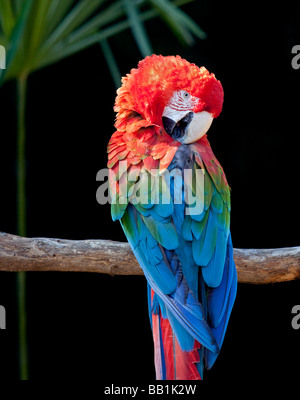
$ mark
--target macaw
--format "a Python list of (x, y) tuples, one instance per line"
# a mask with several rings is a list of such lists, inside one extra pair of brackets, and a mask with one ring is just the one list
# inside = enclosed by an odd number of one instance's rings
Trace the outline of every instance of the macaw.
[[(223, 170), (213, 153), (206, 134), (214, 118), (218, 117), (222, 109), (224, 95), (220, 81), (204, 67), (199, 67), (178, 56), (151, 55), (139, 62), (138, 67), (122, 78), (122, 86), (118, 89), (114, 109), (116, 113), (115, 130), (108, 144), (108, 161), (112, 219), (120, 221), (125, 234), (147, 280), (149, 317), (153, 334), (156, 378), (160, 380), (201, 380), (205, 369), (211, 369), (220, 351), (236, 295), (237, 279), (230, 229), (230, 190)], [(175, 183), (178, 172), (182, 177), (185, 171), (191, 171), (192, 179)], [(196, 200), (196, 205), (186, 200), (186, 185)], [(162, 178), (176, 170), (177, 175), (168, 180)], [(197, 171), (202, 173), (202, 179), (195, 179)]]

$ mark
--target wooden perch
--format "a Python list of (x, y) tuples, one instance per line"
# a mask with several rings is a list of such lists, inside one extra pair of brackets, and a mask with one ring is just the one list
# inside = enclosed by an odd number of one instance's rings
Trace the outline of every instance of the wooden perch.
[[(124, 243), (107, 240), (69, 240), (46, 238), (26, 238), (0, 232), (0, 271), (74, 271), (103, 273), (113, 275), (142, 275), (142, 271), (133, 254), (128, 243)], [(261, 284), (289, 281), (300, 278), (300, 246), (291, 248), (269, 249), (234, 249), (234, 259), (237, 267), (239, 283)]]

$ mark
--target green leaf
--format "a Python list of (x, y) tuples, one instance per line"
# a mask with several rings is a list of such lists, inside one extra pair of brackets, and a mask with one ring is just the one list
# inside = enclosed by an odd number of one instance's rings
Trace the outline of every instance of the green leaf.
[(45, 31), (45, 37), (48, 37), (62, 20), (75, 2), (75, 0), (51, 0), (51, 4), (48, 11), (47, 16)]
[(157, 10), (161, 16), (164, 21), (169, 25), (171, 29), (178, 38), (182, 41), (188, 45), (192, 45), (194, 41), (192, 33), (199, 38), (203, 39), (207, 36), (196, 23), (185, 13), (173, 4), (166, 0), (150, 0), (150, 2)]
[(118, 66), (108, 42), (106, 39), (102, 39), (104, 40), (100, 41), (100, 45), (102, 49), (104, 55), (114, 82), (117, 89), (120, 86), (121, 82), (121, 75)]
[(33, 65), (33, 69), (41, 68), (61, 60), (66, 57), (83, 50), (88, 47), (95, 44), (116, 34), (121, 32), (126, 29), (130, 26), (128, 21), (123, 21), (105, 29), (100, 32), (95, 33), (90, 35), (74, 43), (65, 45), (62, 43), (59, 44), (41, 60), (39, 64)]
[(197, 37), (201, 39), (206, 39), (207, 35), (192, 18), (191, 19), (188, 15), (178, 8), (174, 8), (175, 11), (180, 22), (188, 29)]
[(7, 38), (1, 33), (0, 36), (0, 45), (4, 46), (6, 49), (6, 46), (8, 42)]
[[(10, 66), (13, 61), (18, 49), (19, 44), (26, 26), (27, 21), (29, 16), (33, 0), (27, 0), (23, 2), (23, 3), (11, 36), (10, 42), (10, 46), (7, 50), (6, 65), (6, 69), (1, 71), (0, 80), (0, 86), (3, 82), (6, 74), (9, 70)], [(23, 70), (22, 73), (29, 72)]]
[[(126, 29), (131, 28), (137, 45), (144, 56), (153, 52), (143, 22), (160, 14), (170, 27), (184, 43), (192, 44), (194, 34), (200, 34), (195, 25), (178, 7), (194, 0), (175, 0), (171, 2), (164, 0), (143, 0), (139, 1), (131, 0), (116, 0), (108, 4), (106, 8), (100, 8), (106, 0), (35, 0), (32, 5), (29, 19), (23, 32), (15, 46), (9, 67), (5, 73), (5, 79), (15, 78), (23, 74), (25, 69), (28, 73), (51, 64), (122, 32)], [(19, 16), (28, 0), (0, 0), (0, 4), (5, 5), (4, 1), (9, 3), (14, 13)], [(112, 56), (104, 43), (104, 54), (108, 62), (112, 63)], [(139, 13), (138, 5), (151, 4), (151, 8)], [(116, 83), (116, 62), (113, 68), (113, 78)], [(12, 45), (9, 38), (6, 42), (8, 47)], [(119, 20), (125, 14), (128, 18)]]
[(65, 42), (68, 45), (76, 42), (93, 33), (97, 32), (97, 30), (124, 15), (124, 11), (122, 5), (122, 0), (119, 0), (114, 3), (108, 7), (100, 13), (76, 30), (69, 35)]
[(170, 28), (177, 37), (183, 44), (191, 45), (195, 42), (192, 36), (185, 28), (180, 22), (177, 15), (175, 13), (175, 16), (172, 7), (170, 13), (169, 6), (169, 5), (165, 6), (164, 2), (156, 1), (150, 1), (161, 17)]
[[(78, 40), (75, 41), (78, 30), (70, 34), (68, 38), (56, 44), (56, 45), (43, 55), (39, 53), (32, 68), (34, 70), (42, 68), (85, 49), (91, 46), (122, 32), (126, 29), (130, 28), (130, 24), (129, 20), (122, 20), (100, 31), (84, 36), (78, 35)], [(153, 18), (160, 14), (154, 9), (150, 9), (139, 14), (141, 21), (145, 21)], [(191, 0), (176, 0), (175, 4), (181, 5), (193, 1)], [(105, 12), (108, 8), (100, 13), (99, 16)], [(92, 19), (86, 23), (87, 24), (92, 23)]]
[(8, 38), (10, 37), (14, 28), (16, 20), (16, 18), (14, 14), (12, 6), (12, 2), (7, 0), (0, 0), (0, 21), (1, 29), (4, 35)]
[(27, 31), (26, 61), (30, 66), (30, 58), (34, 56), (43, 38), (46, 26), (46, 22), (49, 8), (51, 4), (51, 0), (45, 0), (36, 2), (33, 8), (29, 20), (29, 24)]
[(126, 10), (133, 34), (140, 51), (144, 57), (153, 53), (150, 42), (147, 35), (146, 31), (142, 22), (139, 15), (139, 12), (135, 4), (132, 0), (124, 0), (123, 2)]
[(107, 0), (80, 0), (71, 10), (61, 22), (50, 36), (46, 41), (43, 46), (43, 50), (46, 52), (50, 50), (57, 43), (61, 40), (67, 37), (67, 35), (73, 31), (82, 23), (89, 18), (96, 9)]

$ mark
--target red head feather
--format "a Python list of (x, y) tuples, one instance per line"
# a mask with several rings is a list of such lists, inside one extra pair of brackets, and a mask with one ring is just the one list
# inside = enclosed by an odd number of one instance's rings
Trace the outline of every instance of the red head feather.
[(169, 136), (162, 127), (162, 115), (165, 107), (176, 90), (185, 90), (191, 95), (200, 99), (193, 112), (208, 111), (216, 118), (222, 110), (223, 98), (223, 89), (221, 83), (216, 79), (214, 74), (209, 73), (205, 67), (200, 68), (178, 56), (170, 56), (152, 55), (139, 62), (137, 69), (133, 69), (122, 80), (122, 85), (118, 90), (114, 109), (117, 113), (115, 126), (117, 130), (111, 139), (108, 146), (109, 160), (108, 164), (109, 168), (118, 169), (118, 161), (122, 160), (127, 161), (127, 167), (132, 166), (144, 167), (148, 170), (159, 167), (161, 171), (168, 167), (180, 143)]
[[(164, 57), (160, 55), (153, 55), (146, 58), (139, 63), (137, 69), (132, 69), (130, 74), (123, 78), (123, 86), (119, 89), (115, 109), (117, 112), (122, 108), (128, 108), (133, 109), (151, 123), (161, 125), (161, 119), (164, 108), (176, 90), (185, 90), (190, 94), (200, 99), (195, 112), (204, 111), (209, 111), (215, 118), (219, 115), (222, 109), (223, 99), (223, 89), (221, 83), (216, 79), (214, 74), (209, 73), (205, 67), (200, 68), (178, 56), (170, 56)], [(124, 92), (126, 92), (126, 106), (124, 103)]]

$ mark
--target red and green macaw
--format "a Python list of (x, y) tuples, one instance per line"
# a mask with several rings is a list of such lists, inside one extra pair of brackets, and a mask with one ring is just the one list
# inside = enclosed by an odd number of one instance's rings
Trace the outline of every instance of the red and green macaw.
[[(141, 61), (122, 81), (122, 85), (118, 90), (114, 108), (117, 114), (115, 124), (116, 130), (108, 143), (108, 167), (110, 171), (109, 179), (112, 201), (112, 219), (120, 221), (126, 236), (148, 282), (148, 307), (154, 342), (156, 379), (203, 379), (203, 372), (214, 364), (222, 345), (229, 318), (236, 297), (237, 278), (230, 232), (230, 190), (223, 170), (213, 153), (206, 134), (212, 122), (221, 112), (223, 103), (223, 89), (221, 83), (203, 67), (199, 68), (178, 56), (153, 55)], [(176, 170), (182, 176), (187, 169), (193, 178), (175, 185), (175, 177), (167, 182), (164, 177)], [(199, 203), (194, 209), (185, 199), (186, 184)], [(201, 171), (203, 178), (197, 181), (196, 171)]]

